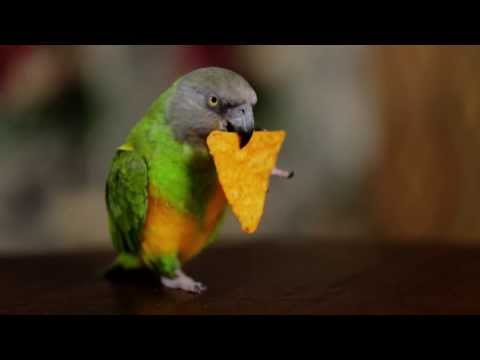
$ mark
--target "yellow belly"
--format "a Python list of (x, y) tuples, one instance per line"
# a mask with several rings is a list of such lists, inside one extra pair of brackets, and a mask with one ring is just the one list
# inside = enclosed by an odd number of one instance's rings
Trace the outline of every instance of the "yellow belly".
[(216, 190), (207, 205), (205, 216), (200, 220), (192, 215), (179, 212), (169, 204), (161, 199), (157, 199), (150, 195), (153, 191), (149, 191), (148, 209), (142, 236), (142, 250), (145, 255), (161, 256), (177, 254), (181, 262), (187, 261), (200, 252), (207, 243), (221, 216), (225, 208), (226, 202), (226, 198), (220, 185), (218, 185)]

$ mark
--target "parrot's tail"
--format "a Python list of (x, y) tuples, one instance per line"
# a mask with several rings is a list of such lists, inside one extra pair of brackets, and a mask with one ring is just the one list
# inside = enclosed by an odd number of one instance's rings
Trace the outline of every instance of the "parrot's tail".
[(106, 279), (112, 280), (116, 279), (118, 275), (133, 270), (137, 270), (143, 268), (143, 263), (139, 257), (131, 254), (121, 253), (117, 257), (111, 266), (104, 270), (103, 274)]

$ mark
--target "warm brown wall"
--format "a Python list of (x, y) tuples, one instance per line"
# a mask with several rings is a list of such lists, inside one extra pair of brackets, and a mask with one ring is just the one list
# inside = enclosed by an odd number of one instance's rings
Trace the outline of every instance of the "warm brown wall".
[(383, 129), (383, 144), (376, 174), (373, 179), (374, 198), (373, 205), (373, 222), (378, 233), (383, 236), (400, 237), (427, 237), (452, 241), (475, 241), (480, 243), (480, 47), (438, 46), (389, 46), (374, 48), (381, 122)]

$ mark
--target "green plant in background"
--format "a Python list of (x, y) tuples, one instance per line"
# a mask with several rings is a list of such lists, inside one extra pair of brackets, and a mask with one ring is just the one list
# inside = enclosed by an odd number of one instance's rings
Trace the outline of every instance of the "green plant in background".
[[(4, 85), (1, 99), (4, 105), (0, 108), (0, 159), (4, 173), (2, 180), (1, 202), (2, 225), (8, 234), (8, 227), (17, 233), (23, 229), (22, 224), (26, 221), (30, 224), (29, 228), (35, 228), (37, 222), (41, 222), (41, 216), (49, 205), (50, 193), (67, 189), (75, 189), (86, 184), (86, 168), (87, 140), (92, 127), (99, 118), (99, 105), (95, 94), (82, 75), (79, 68), (68, 61), (68, 73), (60, 64), (56, 64), (54, 59), (62, 58), (73, 49), (66, 47), (61, 50), (42, 47), (35, 48), (28, 62), (18, 64), (9, 70), (14, 80)], [(51, 74), (45, 81), (31, 80), (37, 82), (32, 91), (25, 90), (22, 72), (30, 76), (35, 73), (28, 66)], [(36, 68), (37, 52), (51, 60)], [(36, 238), (41, 237), (38, 233)]]

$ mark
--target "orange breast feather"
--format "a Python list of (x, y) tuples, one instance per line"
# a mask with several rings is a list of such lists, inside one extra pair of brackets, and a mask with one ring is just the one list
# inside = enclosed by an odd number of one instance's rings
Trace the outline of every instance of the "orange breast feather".
[(226, 204), (225, 196), (220, 185), (218, 185), (216, 190), (209, 201), (203, 218), (199, 219), (191, 214), (180, 212), (162, 199), (156, 198), (151, 195), (152, 191), (149, 191), (149, 197), (147, 214), (142, 239), (142, 250), (144, 254), (160, 256), (178, 254), (180, 261), (184, 262), (190, 259), (197, 254), (206, 245), (222, 214)]

